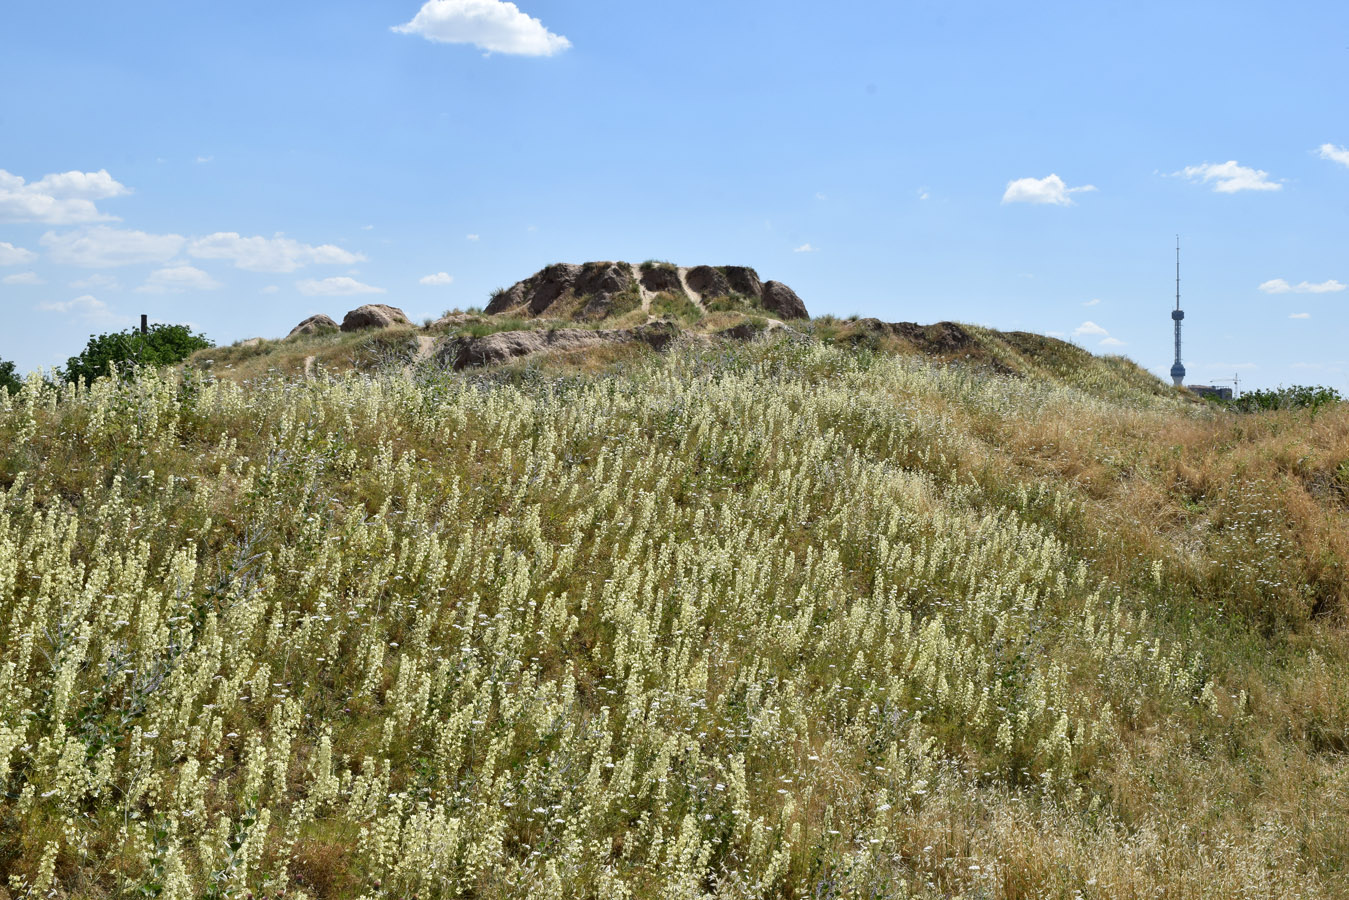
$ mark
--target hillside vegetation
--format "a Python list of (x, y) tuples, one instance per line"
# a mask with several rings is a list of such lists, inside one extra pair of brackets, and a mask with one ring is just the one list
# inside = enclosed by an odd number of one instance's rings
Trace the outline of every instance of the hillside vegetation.
[(661, 355), (641, 347), (596, 359), (551, 357), (453, 374), (421, 354), (420, 328), (203, 350), (183, 371), (56, 387), (31, 378), (14, 398), (0, 390), (0, 863), (10, 897), (630, 897), (1311, 898), (1349, 895), (1349, 645), (1345, 632), (1349, 546), (1349, 409), (1232, 414), (1181, 400), (1125, 360), (1098, 359), (1066, 345), (960, 326), (961, 338), (819, 319), (803, 328), (822, 340), (686, 341)]

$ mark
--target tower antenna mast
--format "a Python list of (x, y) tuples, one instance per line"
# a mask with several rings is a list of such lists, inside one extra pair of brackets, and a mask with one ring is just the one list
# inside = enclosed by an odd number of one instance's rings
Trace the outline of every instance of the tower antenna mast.
[(1176, 259), (1176, 306), (1172, 313), (1175, 336), (1175, 360), (1171, 370), (1173, 384), (1178, 387), (1183, 386), (1186, 372), (1182, 362), (1182, 323), (1186, 314), (1181, 310), (1180, 293), (1181, 278), (1180, 273), (1180, 236), (1177, 234)]

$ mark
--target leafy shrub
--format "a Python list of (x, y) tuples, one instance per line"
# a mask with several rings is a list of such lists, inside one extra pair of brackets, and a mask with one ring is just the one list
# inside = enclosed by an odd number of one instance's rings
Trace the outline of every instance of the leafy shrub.
[(1336, 389), (1324, 386), (1293, 385), (1289, 387), (1280, 387), (1276, 389), (1248, 391), (1239, 398), (1228, 401), (1218, 401), (1240, 412), (1253, 412), (1263, 410), (1277, 410), (1308, 409), (1315, 411), (1327, 406), (1344, 402), (1344, 398)]
[(70, 358), (62, 374), (66, 381), (90, 383), (98, 378), (108, 376), (114, 366), (121, 370), (143, 367), (156, 367), (180, 362), (198, 350), (214, 346), (204, 335), (195, 334), (188, 326), (155, 324), (144, 334), (134, 329), (91, 336), (83, 352)]

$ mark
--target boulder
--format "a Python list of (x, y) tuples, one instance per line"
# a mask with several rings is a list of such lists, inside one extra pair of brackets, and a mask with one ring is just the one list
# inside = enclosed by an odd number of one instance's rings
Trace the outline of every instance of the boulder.
[(737, 266), (727, 266), (722, 269), (731, 290), (746, 297), (761, 298), (763, 293), (763, 285), (757, 273), (753, 268)]
[(775, 281), (769, 281), (763, 285), (762, 304), (765, 309), (776, 314), (784, 319), (800, 319), (809, 318), (809, 314), (803, 302), (793, 290), (786, 285)]
[(305, 319), (289, 332), (287, 338), (299, 335), (310, 335), (339, 330), (338, 323), (329, 316), (322, 314), (318, 314)]
[(262, 346), (264, 339), (260, 337), (254, 337), (240, 342), (239, 346), (243, 348), (250, 348)]
[(685, 277), (690, 289), (699, 294), (704, 301), (720, 297), (727, 296), (732, 293), (732, 288), (725, 274), (719, 269), (709, 266), (698, 266), (688, 270)]
[(342, 332), (351, 332), (368, 329), (383, 329), (398, 325), (411, 325), (403, 310), (384, 304), (368, 304), (347, 313), (341, 325)]
[(651, 265), (641, 268), (641, 283), (646, 290), (652, 293), (667, 293), (677, 296), (686, 296), (678, 274), (677, 268), (667, 265)]

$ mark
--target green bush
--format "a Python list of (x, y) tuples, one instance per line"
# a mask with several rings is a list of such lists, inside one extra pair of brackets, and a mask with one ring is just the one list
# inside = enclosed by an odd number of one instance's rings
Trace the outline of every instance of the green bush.
[(1310, 409), (1315, 412), (1323, 407), (1343, 402), (1344, 398), (1336, 389), (1323, 386), (1294, 385), (1289, 387), (1280, 387), (1276, 389), (1247, 391), (1240, 398), (1221, 402), (1240, 412), (1251, 412), (1267, 410)]
[(87, 383), (110, 374), (113, 366), (126, 373), (142, 366), (163, 366), (180, 362), (198, 350), (214, 346), (204, 335), (195, 334), (188, 326), (156, 324), (143, 334), (134, 329), (91, 336), (83, 352), (76, 356), (70, 357), (62, 375), (67, 382), (83, 381)]
[(0, 360), (0, 388), (6, 389), (9, 393), (14, 394), (20, 390), (22, 383), (21, 379), (16, 375), (15, 364), (9, 361)]

